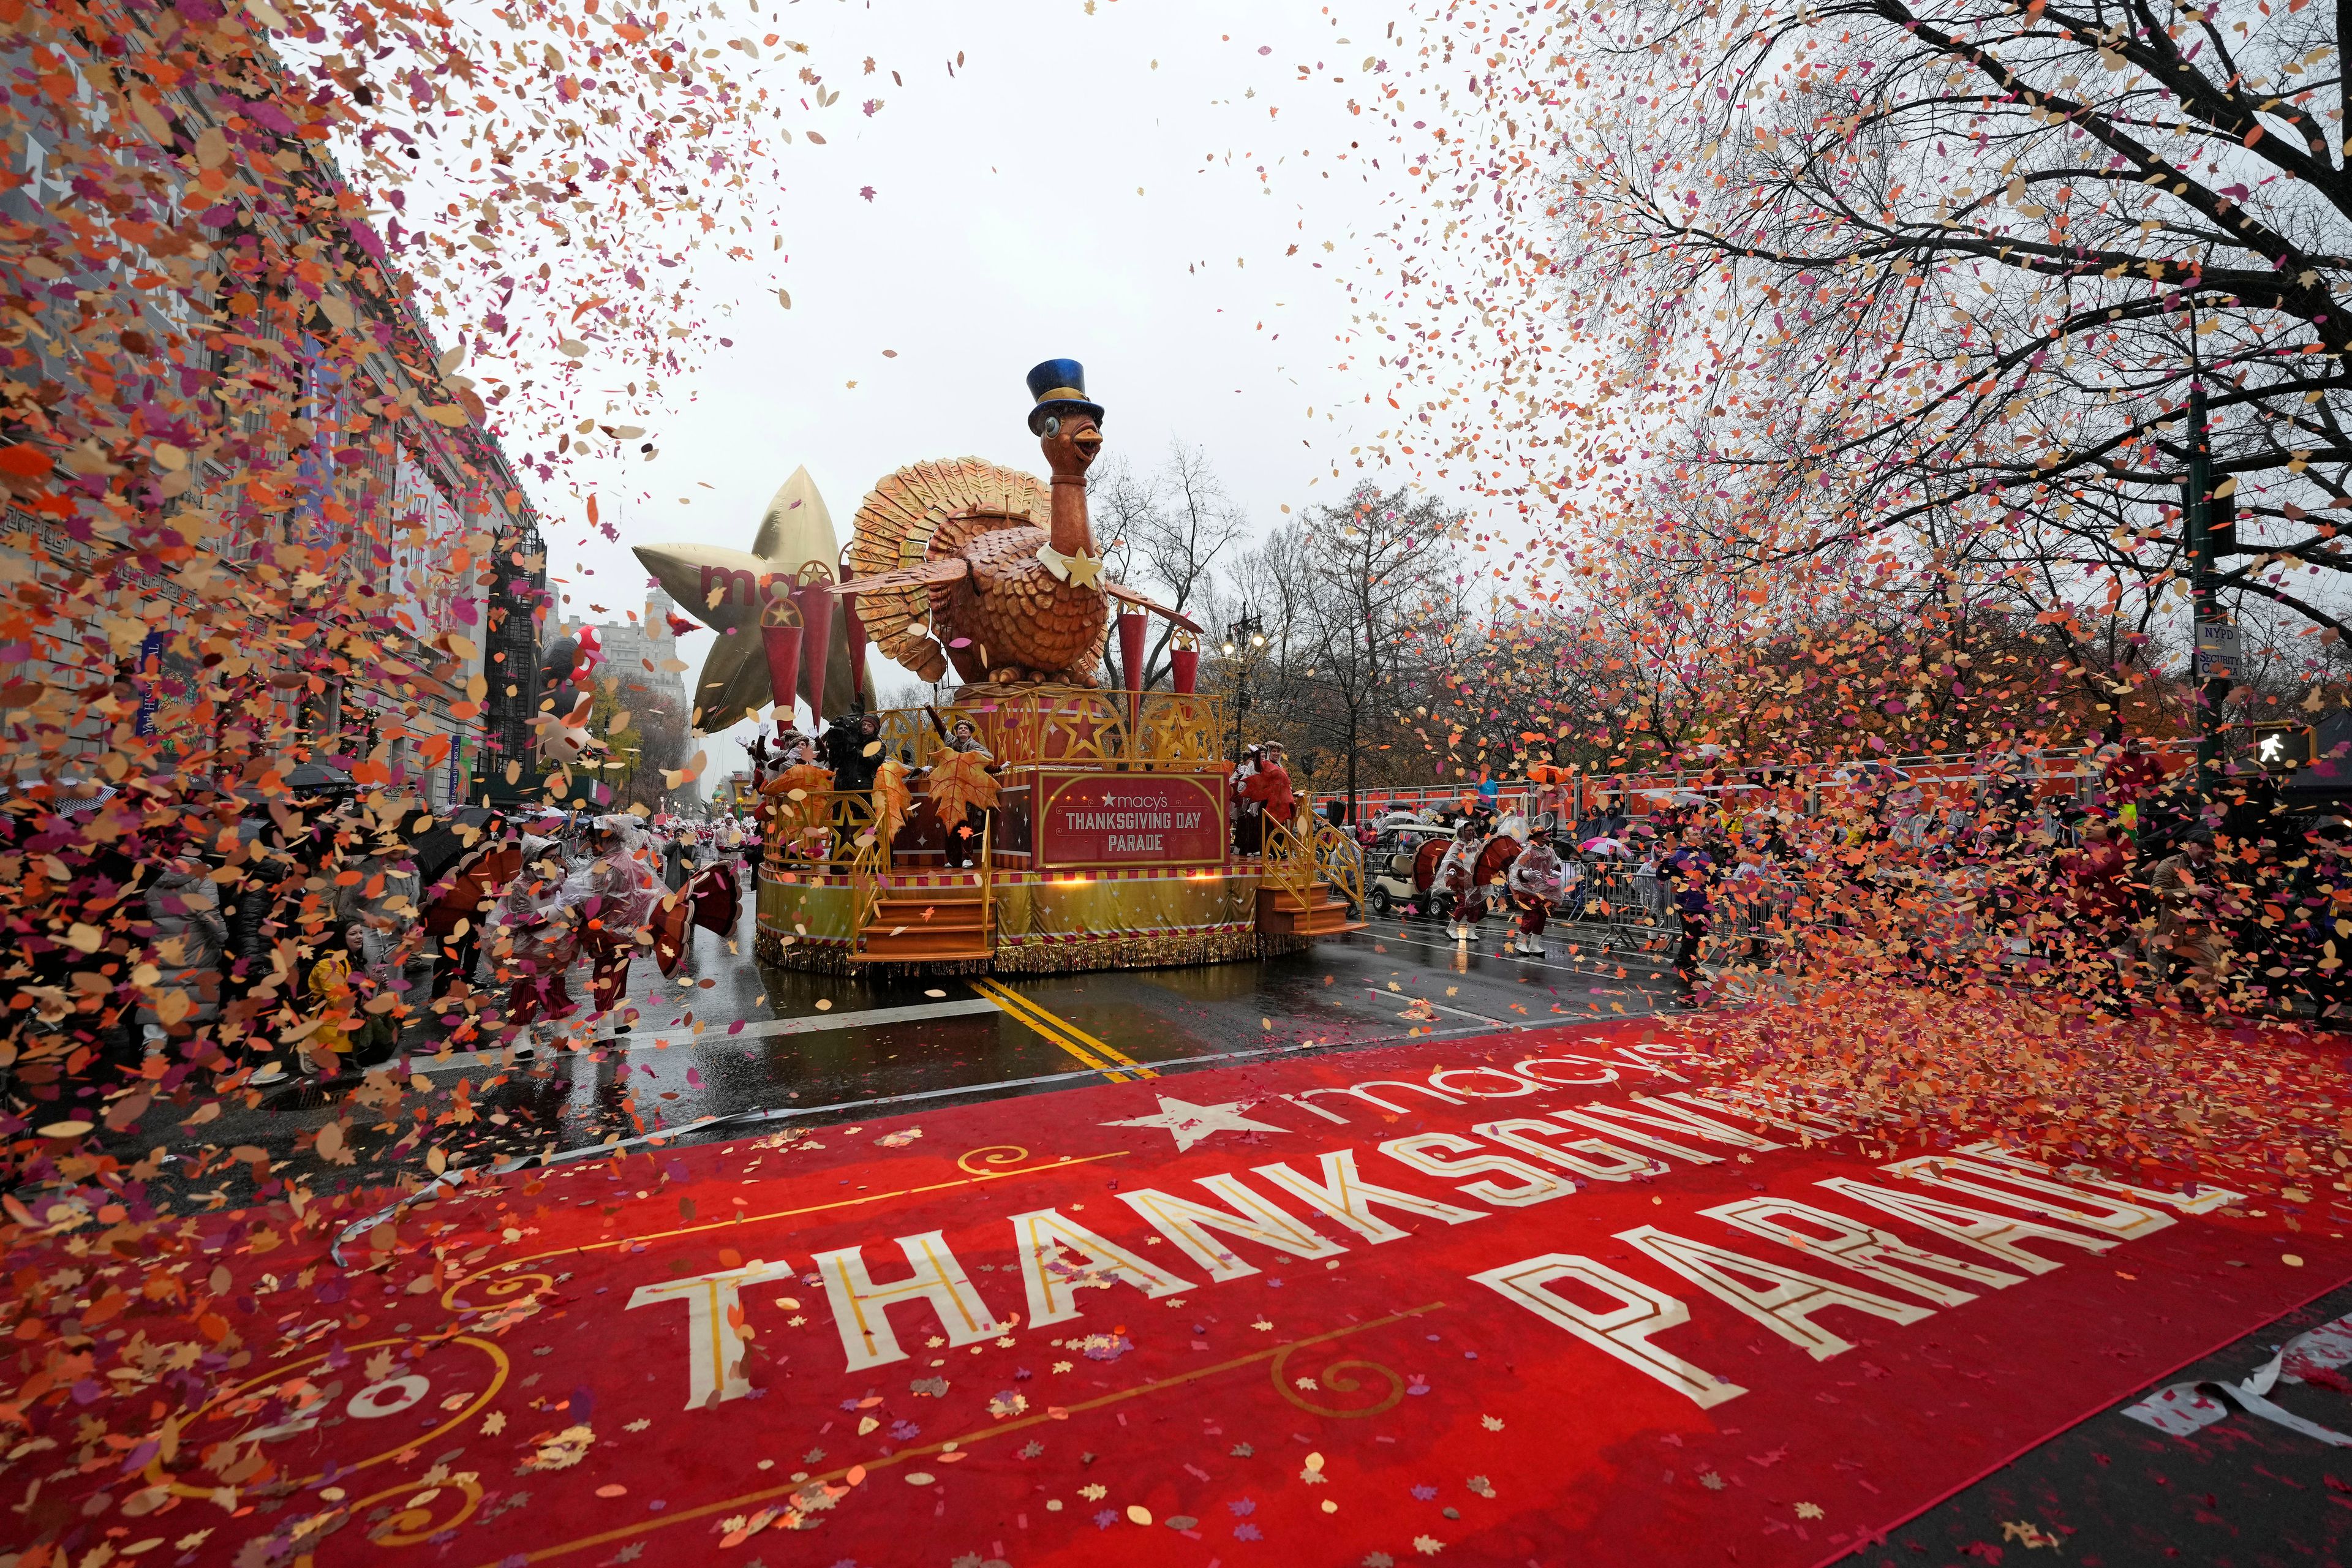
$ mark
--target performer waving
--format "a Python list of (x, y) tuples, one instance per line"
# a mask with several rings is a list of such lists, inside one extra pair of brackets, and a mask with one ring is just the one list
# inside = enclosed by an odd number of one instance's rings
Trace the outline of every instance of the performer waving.
[(1291, 826), (1297, 804), (1293, 787), (1285, 762), (1284, 749), (1279, 742), (1268, 742), (1256, 748), (1260, 760), (1255, 770), (1238, 784), (1236, 793), (1244, 800), (1255, 803), (1260, 816), (1257, 847), (1262, 851), (1265, 821), (1277, 822), (1286, 827)]
[(977, 863), (988, 814), (999, 802), (999, 784), (989, 770), (992, 755), (980, 741), (971, 719), (959, 715), (927, 775), (926, 788), (946, 836), (945, 864), (950, 868), (967, 867)]

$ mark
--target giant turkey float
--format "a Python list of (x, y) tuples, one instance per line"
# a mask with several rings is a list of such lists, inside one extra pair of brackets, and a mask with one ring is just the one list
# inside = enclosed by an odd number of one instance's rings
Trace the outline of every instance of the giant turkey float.
[[(1088, 399), (1078, 363), (1054, 359), (1031, 371), (1029, 428), (1040, 440), (1050, 479), (971, 458), (916, 463), (881, 479), (861, 502), (845, 552), (804, 468), (772, 500), (751, 552), (696, 545), (640, 546), (635, 553), (670, 595), (719, 635), (696, 688), (697, 729), (716, 731), (774, 702), (774, 731), (755, 748), (762, 856), (757, 894), (757, 957), (779, 966), (848, 973), (881, 965), (924, 973), (1031, 973), (1223, 963), (1290, 952), (1355, 928), (1362, 897), (1356, 855), (1347, 837), (1307, 813), (1265, 824), (1261, 854), (1234, 851), (1223, 700), (1195, 689), (1198, 627), (1181, 613), (1109, 579), (1089, 522), (1085, 474), (1102, 445), (1103, 407)], [(867, 641), (927, 681), (961, 680), (940, 706), (863, 712)], [(1140, 689), (1147, 617), (1158, 614), (1179, 627), (1170, 691)], [(794, 726), (795, 694), (818, 713), (859, 712), (820, 740)], [(1101, 684), (1102, 653), (1115, 620), (1124, 687)]]

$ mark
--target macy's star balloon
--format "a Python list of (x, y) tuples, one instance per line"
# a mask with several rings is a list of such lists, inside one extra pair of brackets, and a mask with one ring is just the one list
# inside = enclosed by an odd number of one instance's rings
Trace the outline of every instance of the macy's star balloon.
[[(819, 563), (828, 583), (838, 573), (839, 545), (828, 510), (805, 467), (798, 468), (770, 500), (750, 552), (691, 543), (636, 546), (634, 552), (648, 572), (684, 609), (719, 634), (693, 689), (694, 727), (703, 732), (722, 731), (772, 701), (789, 702), (791, 694), (774, 692), (761, 644), (762, 616), (784, 617), (798, 625), (793, 593), (811, 563)], [(813, 648), (802, 657), (795, 691), (826, 717), (845, 712), (852, 702), (854, 677), (848, 644), (848, 616), (833, 616), (827, 632), (828, 656), (820, 659)], [(823, 692), (812, 690), (812, 676), (821, 673)]]

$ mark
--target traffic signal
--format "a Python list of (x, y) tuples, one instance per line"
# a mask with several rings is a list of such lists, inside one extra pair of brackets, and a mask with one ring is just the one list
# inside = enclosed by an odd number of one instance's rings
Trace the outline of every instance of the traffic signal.
[(2236, 496), (2232, 490), (2225, 494), (2209, 496), (2208, 529), (2212, 543), (2212, 552), (2217, 561), (2241, 552), (2237, 539)]

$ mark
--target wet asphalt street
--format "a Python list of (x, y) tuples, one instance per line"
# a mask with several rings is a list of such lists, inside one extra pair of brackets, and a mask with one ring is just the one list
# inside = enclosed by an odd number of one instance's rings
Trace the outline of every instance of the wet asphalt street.
[[(447, 1048), (432, 1025), (412, 1028), (402, 1055), (368, 1082), (286, 1083), (194, 1130), (173, 1127), (163, 1106), (129, 1140), (259, 1149), (320, 1185), (371, 1184), (424, 1170), (426, 1150), (438, 1143), (459, 1164), (566, 1152), (662, 1132), (687, 1141), (749, 1135), (781, 1123), (881, 1115), (944, 1100), (1044, 1091), (1121, 1071), (1127, 1063), (1176, 1072), (1244, 1052), (1368, 1045), (1427, 1035), (1465, 1035), (1648, 1014), (1665, 1003), (1673, 988), (1654, 957), (1601, 951), (1588, 932), (1554, 931), (1542, 960), (1510, 954), (1507, 923), (1488, 919), (1476, 943), (1449, 942), (1443, 923), (1395, 919), (1281, 959), (1192, 968), (1006, 978), (866, 979), (766, 969), (752, 963), (751, 912), (731, 942), (698, 930), (690, 959), (667, 981), (648, 957), (633, 965), (626, 1005), (604, 1020), (538, 1026), (515, 1046), (495, 1053)], [(242, 1197), (237, 1164), (175, 1162), (164, 1184)], [(352, 1164), (326, 1170), (309, 1145), (319, 1128), (342, 1117)]]

